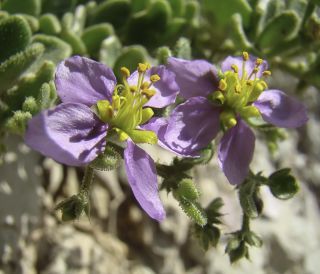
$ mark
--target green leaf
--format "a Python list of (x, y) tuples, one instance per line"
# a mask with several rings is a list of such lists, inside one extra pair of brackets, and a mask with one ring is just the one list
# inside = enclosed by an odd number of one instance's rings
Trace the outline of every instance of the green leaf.
[(245, 32), (243, 28), (243, 23), (242, 21), (243, 19), (239, 13), (235, 13), (231, 18), (230, 31), (230, 37), (232, 40), (234, 44), (236, 49), (241, 50), (246, 50), (250, 51), (253, 47), (253, 46), (247, 37)]
[(11, 16), (0, 21), (0, 63), (9, 57), (25, 49), (30, 42), (31, 34), (31, 30), (28, 24), (25, 19), (20, 16)]
[(40, 14), (41, 8), (41, 0), (5, 0), (2, 5), (2, 8), (10, 13), (22, 13), (31, 15), (36, 16)]
[(40, 29), (44, 34), (51, 35), (56, 35), (61, 32), (62, 29), (61, 26), (59, 19), (53, 14), (45, 14), (41, 16), (39, 20), (40, 25)]
[(120, 55), (121, 54), (122, 46), (120, 41), (117, 37), (113, 35), (102, 41), (99, 53), (99, 60), (108, 66), (112, 68), (114, 65), (117, 59)]
[(81, 38), (83, 41), (87, 49), (89, 54), (92, 56), (97, 57), (98, 54), (103, 40), (114, 34), (114, 31), (112, 25), (108, 23), (100, 23), (102, 24), (97, 24), (92, 26), (85, 29), (81, 36)]
[(116, 29), (124, 25), (129, 17), (130, 17), (131, 8), (130, 1), (128, 0), (108, 0), (110, 1), (105, 1), (100, 4), (96, 6), (92, 12), (92, 14), (90, 14), (89, 19), (90, 24), (93, 24), (107, 22), (111, 23)]
[(233, 14), (238, 13), (241, 15), (244, 26), (248, 28), (250, 21), (250, 17), (252, 9), (246, 0), (204, 0), (203, 3), (203, 7), (206, 11), (210, 13), (210, 18), (215, 24), (219, 26), (224, 27), (229, 24), (230, 18)]
[(183, 16), (183, 15), (185, 11), (185, 1), (183, 0), (170, 0), (172, 1), (168, 1), (171, 7), (173, 16), (175, 17), (179, 17)]
[(274, 47), (286, 41), (293, 39), (298, 33), (301, 21), (301, 20), (295, 11), (289, 10), (291, 11), (285, 11), (272, 19), (266, 26), (258, 38), (257, 43), (260, 48), (266, 50)]
[(286, 200), (292, 198), (299, 190), (299, 185), (295, 178), (290, 174), (290, 170), (289, 168), (285, 168), (280, 170), (279, 170), (270, 175), (269, 180), (269, 184), (268, 184), (272, 194), (277, 198), (279, 199)]
[(0, 93), (6, 90), (16, 84), (20, 76), (38, 59), (44, 51), (44, 45), (36, 43), (29, 47), (25, 50), (12, 56), (0, 65)]
[(27, 122), (32, 118), (32, 114), (30, 112), (26, 112), (18, 110), (13, 113), (13, 116), (8, 119), (5, 125), (5, 129), (11, 133), (19, 134), (23, 135), (26, 129)]

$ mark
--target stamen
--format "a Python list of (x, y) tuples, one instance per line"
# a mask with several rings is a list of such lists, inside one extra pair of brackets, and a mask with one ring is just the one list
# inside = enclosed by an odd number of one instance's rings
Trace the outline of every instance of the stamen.
[(153, 83), (155, 83), (161, 79), (159, 75), (158, 74), (154, 74), (150, 76), (150, 81)]
[(129, 69), (125, 67), (121, 67), (120, 72), (121, 70), (122, 75), (127, 78), (130, 76), (130, 70)]
[(144, 89), (146, 90), (142, 90), (141, 94), (145, 95), (147, 98), (148, 99), (149, 99), (153, 96), (155, 95), (156, 91), (151, 89)]
[(227, 88), (227, 82), (223, 79), (222, 78), (219, 82), (219, 86), (218, 87), (221, 91), (225, 91)]
[(137, 87), (135, 86), (130, 86), (130, 90), (133, 94), (134, 93), (137, 91)]
[(243, 61), (248, 61), (249, 60), (249, 56), (248, 52), (245, 52), (245, 50), (242, 54), (243, 58)]
[(240, 84), (236, 84), (235, 88), (235, 92), (239, 94), (241, 91), (241, 85)]
[(235, 73), (238, 73), (238, 69), (239, 70), (237, 65), (233, 64), (232, 63), (231, 68)]
[(257, 58), (255, 63), (256, 63), (257, 68), (258, 67), (263, 63), (263, 59), (259, 58)]
[(269, 76), (271, 76), (271, 71), (267, 70), (263, 71), (262, 75), (266, 77)]
[(253, 81), (251, 80), (247, 80), (246, 83), (248, 86), (253, 86)]
[(151, 87), (152, 83), (147, 82), (143, 82), (141, 86), (142, 91), (143, 90), (148, 89)]
[(142, 73), (146, 72), (147, 69), (151, 67), (149, 66), (151, 65), (143, 63), (139, 63), (137, 68), (138, 72)]

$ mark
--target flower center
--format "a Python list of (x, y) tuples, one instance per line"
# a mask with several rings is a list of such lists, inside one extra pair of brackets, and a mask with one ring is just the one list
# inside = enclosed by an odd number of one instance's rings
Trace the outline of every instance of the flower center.
[[(241, 71), (235, 63), (231, 65), (230, 69), (221, 74), (218, 89), (209, 95), (208, 99), (215, 104), (221, 106), (223, 109), (220, 116), (220, 120), (223, 126), (227, 129), (231, 128), (237, 124), (237, 116), (247, 120), (251, 118), (260, 116), (260, 112), (252, 103), (257, 100), (261, 93), (268, 88), (264, 78), (271, 75), (270, 71), (266, 70), (261, 73), (263, 60), (259, 58), (257, 58), (251, 71), (247, 71), (247, 64), (252, 64), (252, 61), (249, 61), (249, 54), (244, 51), (242, 61), (242, 66)], [(258, 75), (263, 77), (259, 79)]]
[[(146, 123), (154, 114), (152, 109), (147, 107), (143, 107), (154, 95), (156, 91), (151, 86), (161, 78), (156, 74), (149, 76), (150, 81), (145, 81), (145, 76), (148, 69), (150, 69), (150, 65), (139, 63), (137, 71), (138, 76), (134, 85), (130, 85), (127, 80), (130, 76), (130, 71), (124, 67), (121, 68), (121, 72), (123, 76), (123, 85), (117, 85), (112, 96), (112, 103), (108, 100), (102, 100), (98, 101), (95, 107), (98, 117), (110, 126), (109, 130), (114, 130), (118, 135), (120, 141), (124, 141), (130, 137), (135, 143), (148, 143), (153, 144), (157, 143), (157, 135), (152, 131), (139, 129), (139, 125)], [(132, 79), (135, 79), (134, 75), (131, 75)]]

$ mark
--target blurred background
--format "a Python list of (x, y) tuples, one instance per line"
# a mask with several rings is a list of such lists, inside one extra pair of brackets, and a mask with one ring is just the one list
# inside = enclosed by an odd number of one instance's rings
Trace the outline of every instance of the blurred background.
[[(91, 274), (129, 274), (231, 274), (235, 273), (274, 274), (318, 274), (320, 267), (320, 161), (320, 92), (320, 1), (316, 0), (142, 0), (112, 0), (96, 1), (74, 0), (1, 0), (0, 5), (0, 261), (0, 273)], [(85, 216), (74, 222), (62, 223), (60, 214), (53, 209), (59, 202), (77, 193), (84, 170), (64, 166), (29, 149), (22, 141), (27, 121), (35, 114), (58, 103), (53, 81), (56, 64), (71, 55), (83, 55), (99, 61), (114, 69), (117, 76), (122, 65), (134, 70), (138, 62), (149, 62), (154, 65), (165, 63), (167, 57), (171, 55), (186, 59), (206, 59), (216, 64), (229, 55), (239, 55), (243, 50), (267, 60), (273, 73), (268, 87), (282, 90), (304, 102), (309, 111), (309, 122), (302, 128), (283, 132), (286, 137), (259, 132), (252, 169), (256, 172), (261, 171), (267, 175), (280, 168), (291, 167), (300, 184), (300, 192), (293, 199), (286, 201), (276, 200), (267, 189), (262, 189), (264, 208), (262, 216), (252, 222), (252, 228), (264, 241), (262, 248), (250, 248), (251, 260), (243, 260), (231, 265), (224, 249), (226, 238), (222, 237), (217, 247), (204, 251), (195, 238), (193, 226), (172, 195), (162, 191), (161, 196), (167, 212), (167, 217), (161, 224), (151, 220), (139, 207), (128, 186), (123, 167), (107, 172), (97, 171), (91, 195), (91, 213), (90, 220)], [(215, 197), (222, 197), (224, 201), (221, 229), (225, 235), (241, 227), (241, 211), (236, 192), (219, 169), (215, 155), (210, 163), (194, 169), (193, 178), (201, 193), (200, 203), (205, 206)], [(174, 155), (154, 146), (145, 146), (155, 161), (170, 164)]]

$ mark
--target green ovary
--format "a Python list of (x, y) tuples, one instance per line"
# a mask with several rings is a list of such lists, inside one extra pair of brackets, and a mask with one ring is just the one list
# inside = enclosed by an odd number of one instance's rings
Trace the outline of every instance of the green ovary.
[[(118, 92), (118, 88), (116, 88), (112, 97), (112, 102), (105, 100), (98, 101), (95, 108), (98, 116), (101, 120), (109, 125), (111, 129), (117, 133), (120, 141), (124, 141), (130, 137), (135, 143), (145, 143), (154, 144), (158, 142), (157, 135), (152, 131), (139, 129), (138, 126), (145, 123), (152, 118), (154, 113), (152, 109), (147, 107), (143, 109), (143, 107), (150, 99), (154, 95), (155, 91), (150, 88), (152, 84), (147, 82), (143, 82), (144, 72), (146, 71), (139, 71), (139, 78), (137, 86), (129, 86), (126, 80), (128, 76), (124, 77), (124, 84), (120, 93)], [(156, 80), (160, 80), (159, 76)]]
[[(232, 70), (227, 71), (222, 74), (218, 90), (209, 95), (208, 99), (219, 106), (223, 109), (220, 115), (220, 120), (225, 129), (231, 128), (237, 124), (237, 118), (239, 115), (242, 119), (247, 120), (251, 118), (260, 116), (259, 110), (254, 106), (252, 104), (260, 95), (263, 91), (267, 89), (267, 85), (265, 81), (257, 77), (257, 72), (262, 62), (262, 59), (257, 59), (255, 68), (253, 70), (249, 75), (245, 68), (245, 64), (242, 68), (243, 75), (239, 76), (238, 69), (235, 65), (232, 65)], [(265, 71), (264, 76), (270, 75), (270, 71)], [(243, 60), (244, 64), (247, 60)]]

